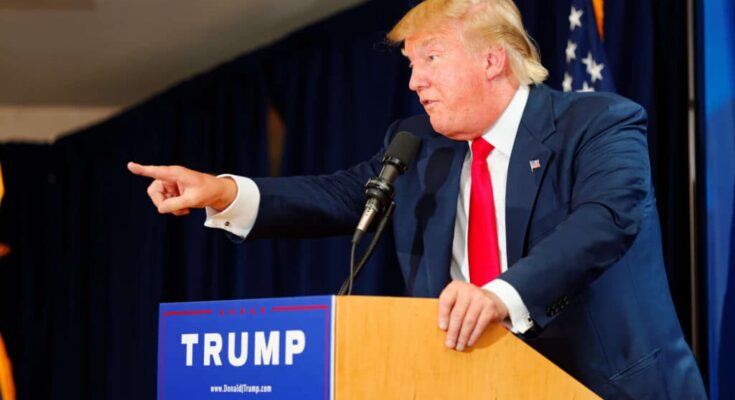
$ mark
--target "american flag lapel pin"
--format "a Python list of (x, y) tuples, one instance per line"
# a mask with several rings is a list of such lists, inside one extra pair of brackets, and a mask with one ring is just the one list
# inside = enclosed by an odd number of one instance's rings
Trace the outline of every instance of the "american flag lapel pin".
[(532, 173), (537, 169), (541, 167), (540, 160), (536, 159), (534, 160), (530, 160), (529, 162), (531, 170)]

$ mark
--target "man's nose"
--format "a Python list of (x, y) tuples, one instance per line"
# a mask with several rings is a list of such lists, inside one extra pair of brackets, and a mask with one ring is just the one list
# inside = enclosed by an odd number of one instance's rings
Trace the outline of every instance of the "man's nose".
[(409, 82), (409, 89), (415, 92), (419, 92), (420, 90), (424, 89), (429, 85), (424, 75), (419, 68), (414, 67), (411, 71), (411, 76)]

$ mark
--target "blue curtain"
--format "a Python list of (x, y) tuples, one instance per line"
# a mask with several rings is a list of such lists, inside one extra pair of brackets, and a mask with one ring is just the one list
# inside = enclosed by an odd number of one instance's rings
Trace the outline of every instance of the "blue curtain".
[[(286, 134), (280, 171), (282, 175), (328, 173), (367, 158), (381, 147), (384, 131), (393, 119), (422, 111), (407, 87), (409, 70), (399, 51), (384, 44), (384, 35), (415, 1), (374, 0), (293, 34), (275, 44), (242, 57), (181, 84), (105, 122), (48, 145), (5, 144), (0, 147), (7, 193), (0, 210), (0, 239), (12, 245), (12, 255), (0, 261), (0, 326), (12, 359), (20, 398), (130, 399), (155, 396), (157, 314), (159, 302), (322, 294), (335, 292), (347, 273), (348, 239), (342, 238), (297, 241), (281, 240), (232, 243), (220, 232), (203, 228), (203, 211), (183, 218), (158, 215), (145, 194), (147, 180), (128, 174), (124, 164), (129, 160), (155, 164), (179, 164), (207, 172), (262, 176), (268, 174), (266, 113), (271, 104), (285, 121)], [(686, 219), (680, 213), (688, 207), (686, 191), (686, 64), (684, 0), (666, 2), (666, 10), (648, 0), (607, 1), (605, 45), (618, 92), (643, 104), (651, 113), (651, 152), (664, 230), (670, 281), (685, 328), (688, 314), (688, 256)], [(551, 73), (549, 84), (559, 88), (563, 73), (570, 1), (518, 0), (527, 28), (540, 45), (543, 61)], [(404, 289), (388, 240), (384, 242), (356, 284), (358, 293), (399, 295)]]
[(705, 192), (706, 216), (704, 223), (706, 237), (708, 329), (708, 358), (710, 393), (712, 400), (735, 398), (735, 319), (735, 205), (735, 24), (735, 6), (729, 0), (714, 0), (702, 3), (700, 22), (703, 32), (701, 36), (703, 83), (703, 110), (705, 169)]

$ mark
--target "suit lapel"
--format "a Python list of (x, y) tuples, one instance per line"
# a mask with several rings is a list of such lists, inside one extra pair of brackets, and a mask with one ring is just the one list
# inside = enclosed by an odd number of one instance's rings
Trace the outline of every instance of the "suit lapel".
[[(410, 295), (436, 297), (449, 280), (449, 270), (462, 165), (468, 149), (467, 143), (450, 140), (434, 132), (434, 136), (423, 144), (416, 169), (420, 187), (420, 197), (404, 204), (413, 204), (413, 218), (409, 218), (406, 222), (416, 221), (415, 236), (401, 238), (410, 241), (408, 253), (415, 255), (401, 264)], [(513, 265), (523, 254), (528, 226), (540, 185), (554, 153), (542, 142), (555, 131), (551, 99), (548, 89), (543, 85), (532, 87), (513, 147), (509, 166), (506, 193), (506, 240), (509, 266)], [(529, 162), (538, 159), (540, 166), (533, 171)], [(400, 234), (403, 230), (397, 226), (396, 233)]]
[[(539, 187), (554, 153), (542, 141), (555, 130), (550, 96), (545, 86), (540, 85), (532, 88), (521, 121), (512, 150), (508, 173), (506, 191), (506, 242), (508, 263), (510, 267), (522, 257), (530, 217), (536, 201)], [(533, 169), (531, 163), (537, 161), (540, 165)]]

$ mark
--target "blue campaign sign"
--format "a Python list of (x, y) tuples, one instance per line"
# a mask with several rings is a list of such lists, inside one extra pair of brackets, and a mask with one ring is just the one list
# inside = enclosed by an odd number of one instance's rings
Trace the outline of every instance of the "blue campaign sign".
[(179, 303), (165, 303), (160, 305), (159, 324), (158, 383), (158, 399), (218, 399), (247, 398), (270, 399), (310, 399), (327, 400), (332, 399), (333, 322), (334, 296)]

